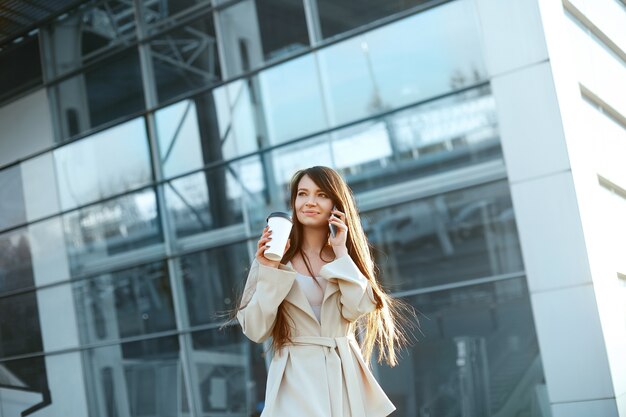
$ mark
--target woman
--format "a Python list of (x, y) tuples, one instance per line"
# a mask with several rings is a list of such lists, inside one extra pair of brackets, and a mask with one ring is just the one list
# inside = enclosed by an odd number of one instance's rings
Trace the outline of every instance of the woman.
[[(383, 291), (375, 279), (373, 262), (351, 190), (337, 172), (327, 167), (316, 166), (296, 172), (291, 181), (291, 202), (293, 226), (288, 246), (280, 262), (267, 260), (263, 255), (273, 232), (266, 227), (258, 243), (256, 256), (249, 273), (237, 316), (245, 335), (258, 344), (271, 336), (274, 355), (269, 369), (263, 417), (380, 417), (389, 415), (396, 409), (375, 380), (367, 365), (374, 346), (378, 345), (379, 361), (383, 359), (393, 367), (397, 362), (396, 349), (402, 338), (396, 324), (396, 309), (398, 304)], [(363, 354), (355, 338), (357, 327), (361, 330)], [(330, 234), (329, 224), (336, 226), (335, 237)]]

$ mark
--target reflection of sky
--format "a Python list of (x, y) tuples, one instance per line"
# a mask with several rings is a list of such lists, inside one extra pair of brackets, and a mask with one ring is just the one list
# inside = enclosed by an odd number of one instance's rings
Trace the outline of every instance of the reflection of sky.
[(81, 141), (67, 145), (54, 151), (55, 165), (62, 208), (67, 209), (112, 195), (148, 183), (151, 175), (150, 162), (145, 126), (143, 118), (138, 118), (105, 131), (101, 132)]
[[(402, 106), (425, 98), (450, 91), (451, 78), (459, 71), (467, 77), (471, 77), (474, 67), (484, 76), (485, 72), (479, 43), (478, 28), (474, 19), (468, 17), (475, 16), (470, 2), (460, 0), (405, 19), (325, 49), (320, 52), (323, 78), (330, 84), (326, 87), (330, 100), (329, 106), (334, 125), (367, 116), (374, 110), (370, 107), (376, 86), (385, 108)], [(372, 71), (368, 70), (368, 56)]]
[(26, 212), (23, 195), (22, 184), (21, 167), (18, 165), (4, 169), (0, 171), (0, 230), (16, 224), (21, 223), (26, 221)]
[(326, 127), (316, 68), (313, 53), (287, 62), (281, 65), (263, 72), (259, 75), (264, 109), (266, 113), (268, 133), (271, 142), (278, 143), (322, 129)]
[(326, 135), (321, 139), (315, 139), (284, 148), (278, 150), (272, 154), (275, 181), (280, 184), (288, 184), (295, 171), (317, 165), (332, 166), (331, 154), (328, 141)]
[[(400, 117), (398, 125), (410, 125), (414, 146), (422, 146), (451, 139), (455, 137), (468, 135), (472, 131), (492, 126), (495, 118), (495, 103), (492, 96), (485, 96), (474, 99), (445, 105), (438, 108), (412, 112), (412, 114), (405, 117)], [(415, 130), (419, 130), (419, 136), (415, 135)]]
[(367, 129), (351, 135), (349, 137), (333, 141), (332, 146), (336, 168), (344, 168), (359, 165), (369, 161), (387, 157), (391, 155), (391, 148), (387, 131), (384, 122), (369, 123)]
[(373, 105), (374, 85), (379, 90), (383, 108), (393, 108), (450, 91), (452, 79), (460, 74), (469, 79), (475, 69), (485, 75), (480, 47), (478, 26), (472, 3), (468, 1), (456, 1), (387, 25), (365, 34), (263, 71), (258, 76), (261, 95), (260, 109), (255, 109), (247, 82), (238, 79), (215, 93), (220, 129), (223, 135), (229, 123), (233, 123), (240, 152), (256, 151), (259, 121), (254, 116), (258, 110), (263, 115), (270, 143), (281, 143), (328, 127), (326, 117), (330, 118), (332, 124), (343, 123), (370, 115), (382, 109)]
[[(161, 158), (164, 159), (168, 150), (174, 141), (173, 147), (163, 165), (165, 177), (169, 177), (203, 167), (202, 151), (200, 145), (200, 135), (198, 127), (197, 118), (196, 107), (192, 100), (185, 100), (160, 110), (156, 114), (156, 120)], [(177, 131), (180, 124), (180, 129), (177, 133)]]
[[(271, 143), (280, 143), (327, 127), (327, 112), (333, 123), (341, 123), (367, 116), (381, 108), (372, 108), (373, 86), (378, 86), (385, 108), (392, 108), (451, 91), (451, 80), (459, 71), (469, 78), (474, 68), (484, 75), (477, 22), (471, 1), (459, 0), (407, 18), (359, 36), (261, 72), (258, 76), (261, 98), (259, 104), (253, 104), (248, 81), (238, 80), (214, 91), (220, 133), (223, 137), (232, 122), (231, 135), (226, 143), (233, 147), (232, 135), (236, 136), (238, 150), (232, 149), (226, 154), (253, 152), (258, 148), (257, 137), (266, 127)], [(412, 119), (393, 117), (396, 126), (413, 145), (445, 139), (487, 124), (483, 109), (466, 102), (455, 108), (457, 113), (443, 109), (422, 113)], [(378, 122), (373, 125), (335, 133), (333, 148), (336, 166), (340, 167), (354, 165), (389, 156), (391, 150), (385, 126)], [(166, 174), (170, 176), (202, 165), (195, 109), (190, 109), (176, 146), (166, 165)], [(320, 162), (303, 156), (298, 148), (273, 153), (276, 178), (281, 182), (286, 181), (295, 170)], [(157, 120), (162, 152), (167, 149), (179, 120), (188, 102), (183, 101), (158, 112)], [(256, 191), (263, 188), (262, 177), (255, 164), (242, 164), (246, 187)], [(196, 181), (197, 187), (203, 187), (203, 181)], [(255, 118), (258, 111), (265, 120)], [(233, 196), (240, 192), (233, 188)], [(323, 161), (330, 163), (328, 155)], [(372, 72), (368, 68), (368, 57)]]

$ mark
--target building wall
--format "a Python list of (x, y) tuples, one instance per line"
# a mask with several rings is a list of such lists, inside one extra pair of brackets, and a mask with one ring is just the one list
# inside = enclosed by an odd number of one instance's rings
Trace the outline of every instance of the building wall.
[[(624, 336), (623, 295), (619, 278), (623, 265), (623, 245), (616, 242), (625, 225), (622, 216), (616, 214), (619, 207), (623, 207), (624, 195), (617, 191), (623, 182), (622, 169), (618, 169), (614, 159), (624, 155), (623, 145), (624, 129), (622, 105), (625, 56), (618, 44), (623, 42), (623, 32), (615, 29), (626, 21), (625, 7), (618, 2), (609, 1), (568, 3), (542, 2), (516, 2), (514, 8), (486, 0), (481, 5), (493, 22), (492, 31), (500, 24), (511, 28), (486, 48), (488, 60), (492, 57), (493, 87), (501, 124), (502, 143), (517, 221), (552, 410), (555, 416), (622, 415), (624, 366), (623, 359)], [(600, 31), (600, 38), (594, 37), (584, 24)], [(603, 181), (603, 171), (615, 181)], [(504, 50), (515, 51), (515, 58), (510, 58)]]

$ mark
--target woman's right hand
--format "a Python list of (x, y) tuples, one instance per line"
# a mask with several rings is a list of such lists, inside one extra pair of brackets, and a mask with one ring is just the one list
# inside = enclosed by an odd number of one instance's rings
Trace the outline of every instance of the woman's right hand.
[[(272, 240), (271, 236), (272, 232), (269, 228), (269, 226), (266, 226), (263, 231), (263, 234), (258, 242), (257, 247), (256, 259), (260, 264), (271, 267), (278, 268), (280, 261), (272, 261), (268, 259), (264, 256), (264, 252), (268, 249), (267, 243)], [(288, 239), (286, 247), (285, 252), (289, 249), (290, 244), (290, 240)]]

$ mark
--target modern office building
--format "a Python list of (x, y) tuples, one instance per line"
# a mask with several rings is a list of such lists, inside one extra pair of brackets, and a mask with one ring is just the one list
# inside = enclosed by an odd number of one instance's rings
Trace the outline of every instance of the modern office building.
[(626, 417), (626, 3), (622, 0), (127, 0), (61, 1), (3, 1), (0, 10), (0, 417), (251, 417), (262, 412), (268, 360), (267, 347), (247, 341), (236, 325), (221, 327), (243, 284), (268, 212), (287, 209), (287, 183), (294, 170), (318, 164), (332, 166), (343, 174), (355, 192), (386, 290), (416, 307), (421, 329), (395, 369), (373, 363), (373, 371), (397, 408), (396, 417)]

